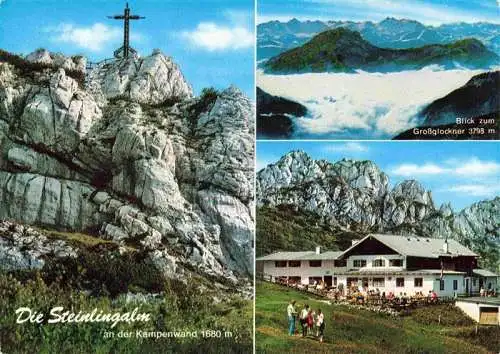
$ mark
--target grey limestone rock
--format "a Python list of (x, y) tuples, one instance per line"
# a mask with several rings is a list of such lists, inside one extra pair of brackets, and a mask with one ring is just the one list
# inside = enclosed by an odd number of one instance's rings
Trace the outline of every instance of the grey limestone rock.
[(251, 276), (253, 259), (254, 197), (253, 189), (254, 143), (253, 103), (234, 87), (218, 93), (213, 100), (195, 97), (179, 68), (170, 58), (157, 51), (153, 55), (142, 58), (116, 59), (98, 64), (87, 72), (84, 86), (65, 71), (85, 67), (85, 59), (68, 58), (41, 50), (29, 55), (26, 60), (51, 64), (51, 68), (27, 78), (9, 64), (0, 63), (0, 219), (8, 219), (27, 224), (81, 232), (98, 231), (101, 237), (123, 246), (132, 245), (148, 251), (153, 262), (171, 276), (182, 273), (186, 264), (202, 273), (233, 280)]
[(486, 238), (495, 245), (500, 245), (500, 197), (477, 203), (459, 212), (454, 212), (449, 204), (445, 204), (438, 208), (434, 204), (431, 192), (427, 190), (418, 182), (414, 180), (403, 181), (391, 189), (388, 183), (388, 178), (373, 162), (344, 160), (334, 163), (322, 160), (316, 161), (302, 151), (292, 151), (273, 164), (269, 165), (257, 173), (257, 206), (277, 206), (281, 204), (290, 204), (299, 209), (310, 211), (341, 227), (362, 233), (379, 232), (402, 234), (415, 234), (428, 237), (445, 238), (453, 238), (479, 249)]

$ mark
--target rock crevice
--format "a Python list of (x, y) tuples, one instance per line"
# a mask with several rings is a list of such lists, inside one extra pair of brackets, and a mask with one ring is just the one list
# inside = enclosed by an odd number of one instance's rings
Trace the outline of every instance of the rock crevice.
[(28, 78), (9, 63), (0, 62), (0, 218), (62, 230), (97, 233), (99, 237), (127, 246), (139, 247), (149, 252), (157, 265), (168, 265), (168, 273), (181, 272), (184, 265), (201, 273), (231, 279), (251, 276), (253, 256), (253, 186), (254, 144), (253, 104), (235, 87), (217, 93), (214, 103), (203, 107), (204, 97), (195, 97), (190, 86), (173, 60), (158, 52), (143, 58), (120, 59), (99, 64), (87, 73), (84, 87), (66, 74), (65, 70), (83, 70), (82, 62), (71, 58), (66, 60), (45, 51), (38, 51), (25, 58), (30, 61), (42, 61), (56, 65)]

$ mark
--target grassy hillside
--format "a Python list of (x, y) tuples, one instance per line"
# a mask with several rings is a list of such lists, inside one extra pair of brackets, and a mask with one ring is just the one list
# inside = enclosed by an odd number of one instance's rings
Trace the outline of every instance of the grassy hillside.
[(284, 72), (282, 73), (307, 71), (314, 72), (337, 71), (349, 72), (359, 68), (368, 69), (373, 68), (389, 70), (399, 69), (403, 66), (410, 68), (417, 68), (432, 64), (444, 64), (454, 61), (464, 65), (470, 65), (474, 67), (482, 67), (494, 63), (498, 58), (494, 53), (489, 51), (478, 39), (464, 39), (448, 44), (438, 44), (428, 45), (416, 48), (402, 49), (392, 49), (376, 47), (361, 37), (360, 33), (344, 28), (336, 28), (318, 34), (302, 46), (286, 51), (271, 59), (265, 64), (265, 68), (273, 72)]
[(338, 227), (330, 225), (324, 222), (315, 214), (302, 211), (297, 211), (291, 206), (282, 205), (275, 207), (262, 207), (257, 209), (257, 217), (256, 234), (257, 240), (256, 253), (257, 257), (269, 254), (278, 251), (299, 251), (314, 250), (317, 245), (321, 246), (325, 250), (341, 250), (345, 249), (351, 245), (351, 240), (363, 237), (363, 235), (356, 233), (343, 230)]
[[(43, 269), (30, 271), (24, 270), (7, 272), (0, 269), (0, 352), (9, 353), (160, 353), (216, 353), (251, 352), (253, 337), (253, 303), (222, 289), (220, 284), (214, 284), (213, 280), (186, 271), (181, 280), (165, 278), (143, 251), (127, 247), (128, 252), (123, 252), (116, 243), (85, 234), (38, 229), (40, 233), (50, 238), (65, 241), (78, 250), (78, 257), (47, 257)], [(113, 329), (109, 323), (47, 324), (49, 310), (57, 306), (61, 306), (75, 313), (82, 312), (89, 313), (95, 308), (104, 313), (129, 312), (138, 307), (141, 313), (148, 313), (152, 316), (149, 322), (120, 323)], [(135, 330), (164, 332), (175, 331), (197, 332), (198, 338), (119, 338), (118, 332)], [(44, 314), (43, 324), (31, 323), (17, 324), (15, 310), (21, 307), (29, 307)], [(202, 338), (202, 332), (206, 330), (230, 332), (233, 336), (221, 338)], [(102, 335), (108, 331), (115, 333), (114, 338), (106, 338)], [(138, 297), (138, 302), (127, 300), (127, 294)], [(9, 234), (0, 234), (0, 238), (8, 238)], [(222, 299), (214, 303), (213, 298)], [(154, 299), (149, 296), (155, 294)]]
[[(407, 317), (392, 318), (385, 315), (363, 310), (352, 309), (341, 305), (329, 305), (320, 299), (308, 294), (269, 283), (257, 282), (256, 287), (256, 353), (458, 353), (496, 353), (500, 347), (500, 327), (481, 327), (477, 335), (475, 333), (475, 325), (457, 309), (448, 305), (441, 305), (420, 309)], [(325, 343), (320, 343), (312, 338), (288, 337), (287, 330), (286, 307), (290, 299), (296, 299), (299, 310), (306, 302), (315, 309), (321, 308), (325, 315)], [(441, 324), (436, 323), (440, 313)]]
[[(234, 353), (239, 351), (250, 352), (252, 347), (252, 320), (253, 305), (250, 300), (242, 300), (235, 297), (214, 306), (208, 297), (200, 296), (199, 289), (180, 283), (176, 288), (172, 288), (154, 301), (138, 302), (128, 302), (124, 297), (112, 298), (108, 296), (95, 297), (79, 291), (65, 289), (64, 284), (58, 283), (49, 284), (39, 276), (24, 282), (20, 282), (10, 275), (0, 272), (0, 346), (4, 353), (170, 353)], [(140, 313), (148, 313), (152, 316), (149, 322), (120, 323), (114, 328), (110, 328), (110, 323), (100, 322), (85, 322), (65, 324), (46, 324), (51, 307), (61, 306), (74, 312), (90, 313), (95, 307), (104, 313), (131, 312), (138, 306)], [(155, 332), (181, 331), (200, 332), (198, 338), (142, 338), (138, 337), (122, 338), (117, 334), (122, 331), (136, 333), (136, 331)], [(31, 323), (16, 324), (15, 310), (21, 307), (28, 307), (45, 314), (43, 324)], [(232, 338), (201, 338), (201, 331), (209, 329), (232, 332)], [(115, 333), (113, 338), (105, 338), (104, 333), (108, 331)]]

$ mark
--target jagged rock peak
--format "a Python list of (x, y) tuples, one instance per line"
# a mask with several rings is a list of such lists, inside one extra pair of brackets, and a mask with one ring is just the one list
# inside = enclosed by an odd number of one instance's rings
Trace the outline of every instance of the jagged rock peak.
[(186, 80), (179, 67), (171, 58), (156, 49), (150, 56), (142, 57), (135, 57), (107, 60), (99, 63), (88, 72), (86, 83), (88, 90), (92, 92), (100, 102), (111, 99), (126, 98), (134, 102), (156, 105), (169, 100), (185, 100), (193, 97), (192, 88)]
[(443, 203), (440, 208), (439, 210), (441, 215), (444, 217), (449, 217), (453, 215), (454, 214), (453, 209), (451, 205), (451, 203)]
[(79, 55), (75, 56), (67, 57), (60, 53), (52, 53), (45, 49), (39, 48), (25, 57), (25, 60), (35, 63), (39, 63), (43, 64), (52, 65), (56, 67), (60, 67), (66, 70), (74, 70), (84, 72), (87, 64), (87, 59), (83, 56)]
[[(84, 86), (61, 67), (54, 70), (39, 70), (35, 65), (32, 73), (27, 73), (8, 63), (0, 62), (0, 219), (9, 219), (20, 223), (70, 231), (89, 233), (121, 245), (133, 245), (150, 254), (152, 260), (170, 276), (180, 273), (184, 266), (200, 273), (234, 280), (236, 275), (246, 277), (252, 274), (254, 217), (253, 213), (254, 119), (252, 102), (235, 87), (195, 98), (176, 64), (161, 52), (144, 58), (115, 59), (97, 65), (89, 71)], [(41, 50), (29, 60), (47, 60), (51, 54)], [(16, 250), (21, 243), (5, 243), (5, 247)]]
[(415, 180), (405, 180), (395, 186), (392, 192), (394, 197), (403, 196), (406, 198), (410, 198), (414, 201), (427, 205), (434, 205), (433, 202), (431, 192), (426, 190), (421, 183)]
[(308, 164), (312, 162), (314, 162), (313, 161), (312, 157), (302, 150), (294, 150), (284, 155), (278, 162), (278, 164), (283, 163), (287, 164), (295, 162), (300, 163)]
[[(417, 235), (427, 237), (455, 239), (467, 245), (480, 254), (489, 254), (494, 255), (500, 244), (500, 197), (475, 203), (455, 214), (449, 202), (444, 204), (438, 209), (435, 207), (431, 192), (416, 180), (407, 180), (398, 184), (391, 190), (388, 183), (388, 177), (371, 161), (342, 160), (334, 163), (325, 160), (315, 161), (302, 151), (294, 151), (287, 154), (276, 163), (269, 165), (258, 173), (256, 182), (257, 202), (258, 207), (277, 207), (281, 205), (292, 206), (297, 210), (315, 214), (332, 225), (363, 234), (371, 232), (381, 232), (391, 234)], [(497, 260), (490, 258), (484, 265), (495, 269)]]

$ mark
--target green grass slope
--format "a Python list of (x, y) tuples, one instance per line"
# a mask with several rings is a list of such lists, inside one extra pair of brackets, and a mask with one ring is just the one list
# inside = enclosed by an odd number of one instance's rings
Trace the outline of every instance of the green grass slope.
[[(208, 353), (251, 353), (253, 341), (253, 301), (244, 299), (220, 288), (219, 284), (196, 273), (186, 271), (184, 277), (185, 281), (165, 278), (141, 250), (125, 247), (128, 252), (120, 252), (118, 244), (87, 234), (38, 229), (36, 230), (49, 238), (66, 241), (79, 252), (77, 258), (47, 257), (43, 269), (30, 271), (24, 270), (7, 272), (0, 269), (0, 353)], [(113, 329), (109, 323), (91, 322), (48, 324), (49, 311), (56, 306), (61, 306), (74, 312), (90, 313), (95, 308), (104, 313), (131, 312), (138, 306), (140, 313), (148, 313), (152, 316), (149, 322), (120, 323)], [(153, 332), (185, 331), (198, 333), (198, 338), (135, 338), (136, 331)], [(44, 314), (44, 322), (17, 324), (15, 310), (21, 307), (27, 307)], [(156, 294), (156, 298), (137, 302), (127, 300), (127, 293), (141, 295)], [(232, 333), (226, 337), (202, 337), (206, 330)], [(131, 338), (118, 337), (121, 331), (134, 333)], [(104, 333), (110, 331), (115, 333), (115, 337), (105, 338)], [(10, 235), (0, 233), (0, 238), (6, 238)], [(213, 298), (221, 299), (214, 303)]]
[(324, 251), (329, 250), (331, 251), (347, 249), (351, 244), (351, 240), (363, 237), (363, 235), (353, 232), (343, 230), (339, 227), (333, 226), (324, 222), (316, 214), (303, 211), (298, 211), (294, 210), (293, 206), (282, 205), (275, 207), (263, 207), (257, 208), (257, 216), (256, 235), (257, 239), (256, 254), (257, 258), (278, 251), (297, 251), (314, 250), (316, 246), (321, 246)]
[[(480, 327), (477, 336), (475, 332), (475, 325), (457, 309), (447, 304), (420, 309), (407, 317), (393, 318), (370, 311), (353, 309), (342, 305), (330, 305), (313, 295), (269, 283), (257, 282), (256, 287), (256, 353), (267, 353), (458, 353), (497, 353), (500, 346), (500, 327)], [(289, 337), (287, 331), (286, 307), (290, 299), (296, 299), (298, 310), (306, 303), (316, 310), (320, 307), (325, 314), (325, 343), (320, 343), (314, 338)], [(441, 324), (437, 323), (441, 314)]]
[(461, 40), (447, 44), (438, 44), (428, 45), (416, 48), (402, 49), (392, 49), (376, 47), (361, 37), (360, 33), (344, 28), (336, 28), (318, 34), (305, 44), (282, 53), (270, 59), (264, 66), (267, 71), (279, 73), (306, 72), (321, 72), (332, 71), (351, 72), (355, 69), (393, 71), (403, 69), (415, 69), (432, 64), (448, 65), (455, 66), (454, 62), (473, 67), (483, 67), (493, 64), (498, 60), (498, 56), (486, 48), (479, 40), (471, 38)]

